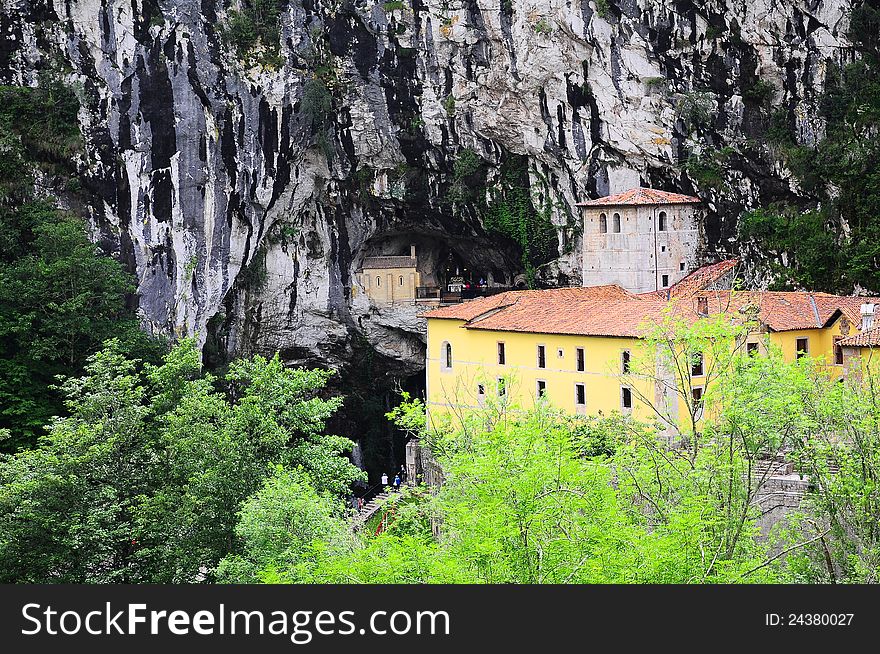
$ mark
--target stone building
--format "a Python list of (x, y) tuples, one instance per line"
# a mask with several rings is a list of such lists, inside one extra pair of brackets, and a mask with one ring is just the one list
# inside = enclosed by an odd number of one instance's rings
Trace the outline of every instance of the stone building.
[(702, 212), (699, 207), (700, 200), (695, 197), (645, 188), (634, 188), (622, 193), (580, 203), (583, 217), (583, 287), (616, 284), (631, 292), (642, 293), (668, 288), (686, 276), (697, 267), (699, 255), (703, 248)]
[(375, 303), (391, 303), (401, 301), (414, 301), (416, 297), (418, 288), (421, 284), (421, 277), (417, 267), (416, 245), (411, 245), (409, 257), (405, 255), (395, 256), (374, 256), (365, 258), (359, 273), (361, 284), (366, 295)]

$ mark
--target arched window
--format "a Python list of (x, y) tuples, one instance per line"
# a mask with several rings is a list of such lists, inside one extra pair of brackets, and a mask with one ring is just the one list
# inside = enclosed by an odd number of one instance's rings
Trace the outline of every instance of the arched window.
[(663, 232), (667, 230), (667, 216), (666, 212), (660, 211), (658, 218), (658, 231)]
[(443, 358), (444, 368), (451, 369), (452, 367), (452, 345), (448, 342), (443, 343)]
[(376, 278), (376, 287), (381, 286), (381, 278), (382, 277), (378, 276)]
[(599, 225), (600, 233), (607, 233), (607, 218), (605, 213), (601, 213), (599, 217)]
[(403, 276), (399, 276), (399, 286), (403, 286), (404, 284), (404, 280)]
[(613, 229), (614, 233), (621, 233), (621, 219), (619, 213), (614, 213), (613, 218)]

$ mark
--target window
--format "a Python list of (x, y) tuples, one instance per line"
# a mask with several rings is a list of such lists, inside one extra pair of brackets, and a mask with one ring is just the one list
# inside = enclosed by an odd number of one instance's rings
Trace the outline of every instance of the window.
[(840, 336), (835, 336), (833, 339), (833, 344), (835, 365), (843, 365), (844, 361), (843, 354), (843, 350), (839, 343), (842, 337)]
[(545, 345), (537, 345), (537, 368), (545, 368), (546, 366)]
[(702, 406), (704, 390), (702, 387), (692, 387), (692, 396), (694, 403), (694, 408), (700, 409)]
[(578, 406), (586, 406), (585, 383), (575, 383), (575, 404)]
[(449, 342), (445, 342), (443, 346), (443, 358), (444, 368), (448, 369), (452, 369), (452, 347)]
[(796, 338), (796, 358), (801, 358), (807, 355), (809, 351), (808, 346), (808, 338), (804, 337), (805, 338)]
[(627, 409), (632, 409), (632, 398), (631, 389), (627, 387), (621, 387), (621, 404), (622, 408)]
[(686, 267), (686, 263), (684, 262), (680, 262), (680, 271), (683, 272), (685, 271)]
[(758, 354), (758, 343), (754, 342), (748, 342), (746, 345), (746, 351), (749, 356), (753, 356)]
[(382, 277), (378, 276), (376, 278), (376, 287), (381, 286), (381, 278)]
[(546, 380), (537, 380), (536, 390), (537, 392), (537, 398), (541, 398), (546, 396)]
[(585, 352), (584, 348), (576, 348), (576, 368), (578, 372), (583, 372), (585, 369)]
[(497, 357), (499, 365), (505, 365), (506, 361), (505, 344), (504, 342), (497, 342)]
[(483, 384), (478, 384), (477, 393), (481, 400), (485, 395), (485, 385)]
[(628, 374), (630, 371), (630, 350), (624, 350), (621, 354), (621, 368), (622, 374)]
[(661, 284), (663, 288), (665, 288), (669, 286), (669, 275), (664, 273), (661, 277)]
[(697, 310), (698, 314), (703, 315), (708, 315), (708, 297), (697, 297)]
[(663, 232), (667, 230), (667, 216), (666, 212), (660, 211), (658, 218), (658, 231)]
[(399, 276), (399, 286), (403, 286), (404, 284), (404, 280), (403, 276)]
[(558, 348), (557, 353), (558, 357), (560, 358), (564, 358), (564, 351), (562, 348)]
[(602, 213), (599, 217), (599, 225), (600, 233), (607, 233), (607, 219), (606, 214)]
[(506, 386), (504, 378), (497, 378), (497, 393), (500, 398), (506, 395)]
[(704, 376), (704, 370), (703, 353), (695, 353), (693, 356), (691, 366), (691, 376)]
[(619, 213), (613, 213), (613, 230), (616, 234), (621, 232), (621, 221)]

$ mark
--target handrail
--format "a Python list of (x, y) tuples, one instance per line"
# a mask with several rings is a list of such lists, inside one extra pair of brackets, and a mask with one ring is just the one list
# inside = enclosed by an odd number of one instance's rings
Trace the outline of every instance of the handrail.
[(380, 486), (382, 486), (382, 482), (381, 481), (368, 488), (363, 494), (359, 495), (355, 494), (356, 497), (365, 498), (375, 489)]

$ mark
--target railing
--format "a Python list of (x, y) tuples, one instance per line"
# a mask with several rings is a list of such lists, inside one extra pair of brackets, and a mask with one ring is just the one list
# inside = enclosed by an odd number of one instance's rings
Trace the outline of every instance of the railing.
[(434, 286), (420, 286), (416, 288), (416, 299), (439, 299), (441, 296), (441, 291), (440, 287)]
[(480, 297), (486, 297), (512, 290), (518, 290), (512, 287), (496, 287), (480, 286), (464, 287), (459, 291), (449, 291), (437, 286), (421, 286), (416, 288), (416, 300), (439, 300), (443, 303), (455, 303)]

